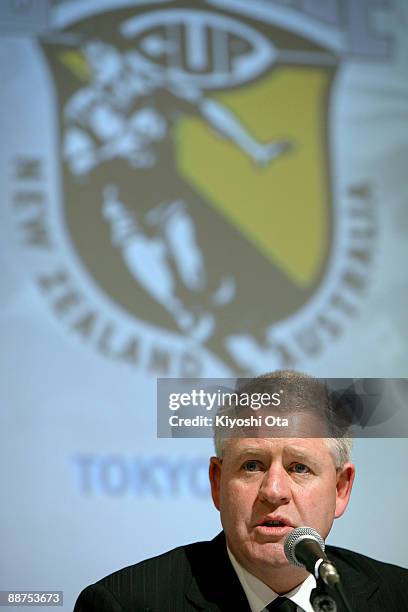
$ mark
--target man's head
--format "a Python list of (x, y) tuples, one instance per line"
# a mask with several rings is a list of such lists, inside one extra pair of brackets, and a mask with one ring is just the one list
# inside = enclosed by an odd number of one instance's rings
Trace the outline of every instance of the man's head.
[[(295, 527), (308, 526), (315, 528), (324, 538), (328, 535), (334, 519), (342, 515), (347, 506), (354, 477), (354, 467), (350, 462), (351, 441), (332, 437), (333, 429), (329, 423), (324, 423), (327, 437), (307, 437), (303, 434), (299, 437), (231, 437), (225, 440), (216, 439), (217, 457), (212, 458), (210, 464), (210, 478), (213, 500), (220, 513), (229, 548), (239, 562), (249, 571), (274, 587), (270, 582), (271, 569), (278, 573), (287, 572), (288, 564), (283, 551), (283, 543), (287, 534)], [(291, 372), (278, 372), (254, 379), (244, 386), (246, 392), (259, 390), (273, 392), (277, 389), (285, 399), (281, 411), (291, 411), (296, 421), (295, 431), (309, 432), (311, 419), (317, 417), (318, 423), (329, 407), (329, 399), (326, 388), (313, 378)], [(291, 577), (298, 571), (291, 568)], [(315, 424), (310, 431), (317, 431)]]
[[(320, 380), (305, 374), (287, 370), (268, 373), (252, 379), (244, 379), (237, 389), (238, 394), (255, 395), (259, 396), (264, 393), (270, 397), (277, 393), (280, 399), (279, 406), (271, 411), (291, 418), (294, 426), (299, 415), (305, 415), (302, 437), (322, 437), (323, 430), (327, 432), (326, 441), (333, 455), (336, 467), (340, 467), (346, 462), (351, 460), (352, 440), (347, 435), (351, 421), (344, 414), (341, 404), (335, 395), (330, 393), (326, 386)], [(230, 432), (226, 432), (221, 428), (214, 428), (214, 441), (216, 456), (221, 460), (226, 446), (231, 437)], [(233, 404), (220, 409), (219, 414), (228, 415), (232, 417), (243, 416), (248, 416), (250, 411)], [(235, 430), (231, 436), (243, 435)], [(283, 435), (290, 436), (282, 430)], [(257, 431), (256, 436), (261, 435)]]

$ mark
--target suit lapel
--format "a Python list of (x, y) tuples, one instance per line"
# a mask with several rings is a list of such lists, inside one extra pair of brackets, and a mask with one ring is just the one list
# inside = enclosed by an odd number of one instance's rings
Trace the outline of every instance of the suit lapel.
[(187, 555), (191, 567), (193, 579), (186, 592), (187, 599), (199, 610), (204, 610), (214, 612), (231, 612), (250, 612), (248, 601), (229, 559), (226, 548), (225, 536), (222, 532), (212, 541), (205, 554), (200, 557), (196, 554)]
[[(334, 561), (342, 579), (343, 587), (349, 603), (353, 610), (376, 612), (378, 608), (369, 601), (378, 590), (381, 578), (372, 566), (369, 573), (363, 573), (360, 568), (353, 567), (353, 558), (345, 559), (338, 557), (334, 551), (330, 551), (330, 546), (327, 551), (328, 557)], [(339, 610), (343, 609), (339, 603)]]
[[(188, 604), (198, 610), (214, 612), (250, 612), (248, 601), (237, 576), (228, 557), (224, 533), (221, 533), (207, 545), (199, 548), (189, 549), (186, 554), (191, 571), (191, 581), (186, 589), (185, 594)], [(333, 559), (343, 579), (343, 586), (352, 609), (358, 610), (362, 612), (382, 612), (372, 599), (378, 589), (381, 582), (381, 577), (372, 565), (363, 573), (359, 567), (354, 565), (354, 559), (349, 554), (347, 558), (338, 555), (335, 549), (327, 548), (328, 557)], [(343, 608), (339, 606), (339, 612)]]

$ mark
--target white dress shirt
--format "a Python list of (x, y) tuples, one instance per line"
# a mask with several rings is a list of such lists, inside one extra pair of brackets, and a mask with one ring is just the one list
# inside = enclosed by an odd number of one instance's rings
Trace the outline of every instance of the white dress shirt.
[[(264, 583), (241, 566), (227, 546), (228, 555), (248, 600), (252, 612), (262, 612), (266, 606), (280, 596)], [(316, 580), (311, 573), (305, 580), (305, 581), (284, 595), (298, 606), (298, 611), (313, 612), (313, 609), (310, 603), (310, 596), (312, 589), (316, 587)]]

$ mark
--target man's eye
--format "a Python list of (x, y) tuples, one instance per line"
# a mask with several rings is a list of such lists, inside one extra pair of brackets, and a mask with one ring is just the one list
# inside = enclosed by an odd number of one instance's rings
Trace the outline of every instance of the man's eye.
[(257, 461), (253, 460), (247, 460), (243, 465), (243, 469), (248, 472), (254, 472), (259, 470), (260, 468), (259, 464)]
[(292, 469), (295, 473), (302, 474), (310, 473), (310, 469), (304, 464), (300, 463), (296, 463), (292, 465)]

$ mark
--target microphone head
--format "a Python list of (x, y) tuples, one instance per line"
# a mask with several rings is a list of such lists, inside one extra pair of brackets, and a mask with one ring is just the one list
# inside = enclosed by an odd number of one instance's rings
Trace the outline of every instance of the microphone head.
[(295, 550), (298, 543), (305, 539), (312, 539), (317, 542), (323, 551), (325, 550), (325, 544), (323, 539), (315, 529), (308, 527), (297, 527), (290, 532), (286, 538), (284, 545), (284, 552), (287, 559), (290, 563), (298, 567), (304, 567), (303, 563), (299, 562), (295, 554)]

